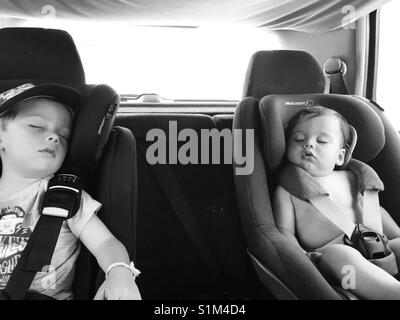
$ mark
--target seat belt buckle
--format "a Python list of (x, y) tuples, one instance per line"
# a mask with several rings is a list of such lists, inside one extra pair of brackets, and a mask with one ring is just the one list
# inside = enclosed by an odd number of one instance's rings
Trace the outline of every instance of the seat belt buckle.
[(82, 189), (82, 184), (80, 178), (73, 174), (57, 174), (49, 180), (48, 186), (44, 198), (41, 213), (42, 215), (58, 217), (66, 219), (69, 219), (73, 217), (79, 209), (80, 205)]

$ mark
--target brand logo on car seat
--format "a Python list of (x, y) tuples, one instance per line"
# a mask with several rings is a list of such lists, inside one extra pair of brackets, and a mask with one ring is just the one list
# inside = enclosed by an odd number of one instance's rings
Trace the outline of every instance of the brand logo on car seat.
[(305, 101), (285, 101), (285, 105), (290, 106), (305, 106), (309, 107), (314, 105), (314, 102), (311, 100), (307, 100)]

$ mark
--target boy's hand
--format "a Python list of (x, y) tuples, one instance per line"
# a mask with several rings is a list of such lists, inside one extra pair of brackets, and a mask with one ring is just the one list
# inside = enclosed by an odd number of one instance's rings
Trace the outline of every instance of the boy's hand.
[(115, 267), (110, 270), (107, 278), (100, 287), (95, 295), (94, 300), (141, 300), (141, 296), (138, 288), (135, 282), (134, 277), (130, 270), (129, 270), (124, 267)]

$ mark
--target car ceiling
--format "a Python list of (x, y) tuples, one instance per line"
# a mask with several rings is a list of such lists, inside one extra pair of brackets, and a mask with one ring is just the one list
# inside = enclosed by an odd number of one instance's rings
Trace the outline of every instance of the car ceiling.
[(78, 1), (60, 0), (2, 0), (0, 4), (0, 20), (4, 20), (41, 18), (50, 16), (58, 19), (92, 21), (108, 21), (150, 26), (198, 26), (218, 24), (241, 24), (250, 26), (263, 27), (273, 30), (292, 30), (308, 32), (322, 32), (334, 30), (369, 14), (390, 0), (254, 0), (132, 0), (82, 0)]

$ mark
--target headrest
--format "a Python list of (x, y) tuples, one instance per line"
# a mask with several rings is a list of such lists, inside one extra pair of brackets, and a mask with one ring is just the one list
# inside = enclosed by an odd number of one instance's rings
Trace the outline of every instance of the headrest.
[(302, 51), (277, 50), (275, 51), (260, 51), (255, 53), (251, 59), (246, 73), (243, 96), (246, 97), (253, 97), (259, 99), (267, 95), (274, 94), (293, 94), (316, 93), (323, 93), (325, 90), (325, 76), (317, 61), (309, 53)]
[(81, 104), (75, 111), (74, 126), (67, 156), (62, 169), (71, 169), (76, 173), (86, 173), (94, 170), (99, 160), (110, 133), (119, 103), (119, 96), (113, 89), (106, 85), (86, 85), (82, 63), (73, 40), (67, 32), (60, 30), (36, 28), (2, 28), (0, 32), (0, 93), (27, 83), (37, 84), (62, 84), (78, 90), (81, 95)]
[(78, 173), (87, 173), (95, 169), (111, 131), (119, 104), (120, 98), (116, 91), (107, 85), (87, 85), (84, 90), (82, 103), (78, 114), (75, 120), (72, 136), (64, 167), (72, 170)]
[(66, 31), (52, 29), (32, 28), (2, 28), (0, 31), (0, 93), (7, 90), (36, 79), (35, 83), (56, 83), (65, 84), (80, 90), (80, 86), (85, 83), (85, 76), (80, 58), (74, 43), (70, 35)]
[(260, 119), (261, 120), (263, 148), (264, 156), (270, 169), (275, 170), (281, 163), (285, 154), (286, 147), (285, 136), (285, 130), (288, 123), (292, 116), (302, 109), (316, 105), (320, 105), (334, 110), (341, 114), (347, 121), (350, 125), (354, 127), (358, 134), (358, 140), (353, 153), (353, 157), (363, 162), (367, 162), (373, 159), (382, 149), (385, 143), (384, 126), (379, 117), (368, 103), (364, 101), (352, 96), (332, 94), (305, 94), (301, 95), (272, 95), (262, 98), (259, 103)]

